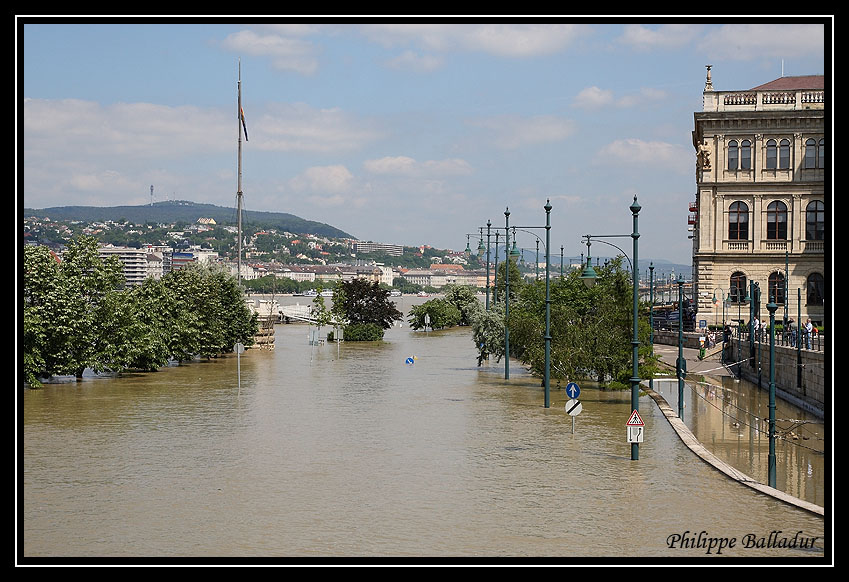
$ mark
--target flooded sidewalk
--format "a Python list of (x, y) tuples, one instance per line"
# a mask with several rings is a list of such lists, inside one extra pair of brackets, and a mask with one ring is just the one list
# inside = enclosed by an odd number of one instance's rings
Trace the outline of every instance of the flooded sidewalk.
[(821, 515), (825, 504), (825, 451), (827, 447), (825, 419), (814, 411), (805, 410), (776, 396), (776, 435), (775, 444), (776, 466), (776, 489), (768, 487), (769, 433), (769, 387), (758, 388), (756, 384), (737, 379), (730, 367), (723, 365), (718, 354), (700, 361), (698, 349), (683, 349), (683, 355), (687, 362), (687, 376), (684, 387), (684, 416), (678, 419), (678, 382), (674, 372), (679, 347), (655, 344), (655, 351), (663, 363), (671, 367), (668, 378), (654, 378), (652, 396), (685, 443), (704, 460), (738, 481), (787, 502)]

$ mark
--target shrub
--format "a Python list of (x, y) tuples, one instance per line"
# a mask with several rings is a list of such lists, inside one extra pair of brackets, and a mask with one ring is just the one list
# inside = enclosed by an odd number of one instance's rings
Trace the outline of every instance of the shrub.
[(383, 340), (384, 330), (380, 325), (372, 323), (359, 323), (346, 325), (343, 331), (343, 337), (344, 341), (378, 341)]

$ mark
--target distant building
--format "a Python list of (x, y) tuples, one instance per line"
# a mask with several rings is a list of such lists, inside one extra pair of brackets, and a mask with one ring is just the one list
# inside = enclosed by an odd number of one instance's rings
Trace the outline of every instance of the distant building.
[(374, 252), (384, 253), (393, 256), (403, 256), (403, 246), (399, 245), (379, 243), (369, 242), (353, 241), (351, 244), (351, 251), (355, 254), (360, 254)]
[(100, 247), (98, 251), (99, 256), (103, 259), (114, 256), (120, 259), (123, 265), (123, 273), (126, 286), (139, 285), (148, 277), (148, 271), (147, 250), (142, 248), (118, 247), (109, 245)]
[[(693, 279), (699, 319), (706, 319), (711, 323), (722, 320), (724, 297), (726, 319), (736, 319), (739, 307), (742, 319), (748, 320), (750, 282), (758, 282), (761, 293), (761, 317), (768, 319), (767, 302), (777, 303), (776, 320), (799, 317), (821, 323), (824, 317), (826, 212), (834, 212), (831, 193), (825, 191), (825, 173), (827, 166), (824, 114), (826, 95), (823, 76), (783, 77), (748, 90), (715, 91), (708, 66), (702, 112), (696, 112), (693, 144), (696, 151), (697, 193), (689, 208), (693, 235)], [(796, 300), (801, 289), (801, 306)]]

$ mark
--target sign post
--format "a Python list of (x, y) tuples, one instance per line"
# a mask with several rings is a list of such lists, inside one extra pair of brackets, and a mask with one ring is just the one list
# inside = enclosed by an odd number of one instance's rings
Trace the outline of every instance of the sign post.
[(631, 444), (639, 443), (643, 443), (644, 423), (640, 416), (638, 411), (635, 408), (626, 424), (627, 428), (627, 442)]
[(234, 350), (237, 355), (237, 370), (238, 392), (240, 396), (240, 356), (245, 350), (245, 346), (241, 342), (237, 342), (234, 346)]
[(568, 395), (572, 396), (571, 399), (567, 401), (565, 408), (566, 412), (572, 417), (572, 434), (574, 434), (575, 418), (582, 410), (582, 404), (577, 400), (576, 396), (580, 394), (580, 390), (576, 383), (570, 383), (566, 389)]

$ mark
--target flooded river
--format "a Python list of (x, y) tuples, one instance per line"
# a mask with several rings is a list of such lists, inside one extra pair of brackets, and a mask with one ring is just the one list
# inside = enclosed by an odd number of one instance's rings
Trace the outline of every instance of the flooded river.
[[(540, 383), (513, 362), (510, 380), (503, 380), (503, 364), (477, 365), (470, 330), (464, 328), (426, 333), (412, 331), (405, 325), (388, 330), (384, 342), (310, 345), (307, 324), (276, 325), (276, 348), (172, 367), (153, 373), (53, 384), (23, 392), (21, 545), (24, 557), (229, 558), (447, 558), (554, 557), (564, 562), (576, 558), (719, 558), (723, 556), (814, 559), (829, 555), (828, 521), (727, 479), (687, 449), (648, 395), (640, 398), (640, 411), (647, 430), (638, 461), (631, 461), (625, 426), (630, 412), (630, 392), (606, 392), (582, 383), (582, 411), (572, 426), (563, 390), (553, 388), (548, 410)], [(722, 552), (708, 548), (708, 539), (727, 540)], [(751, 438), (734, 436), (742, 451)], [(413, 299), (405, 297), (398, 304), (405, 312)]]

